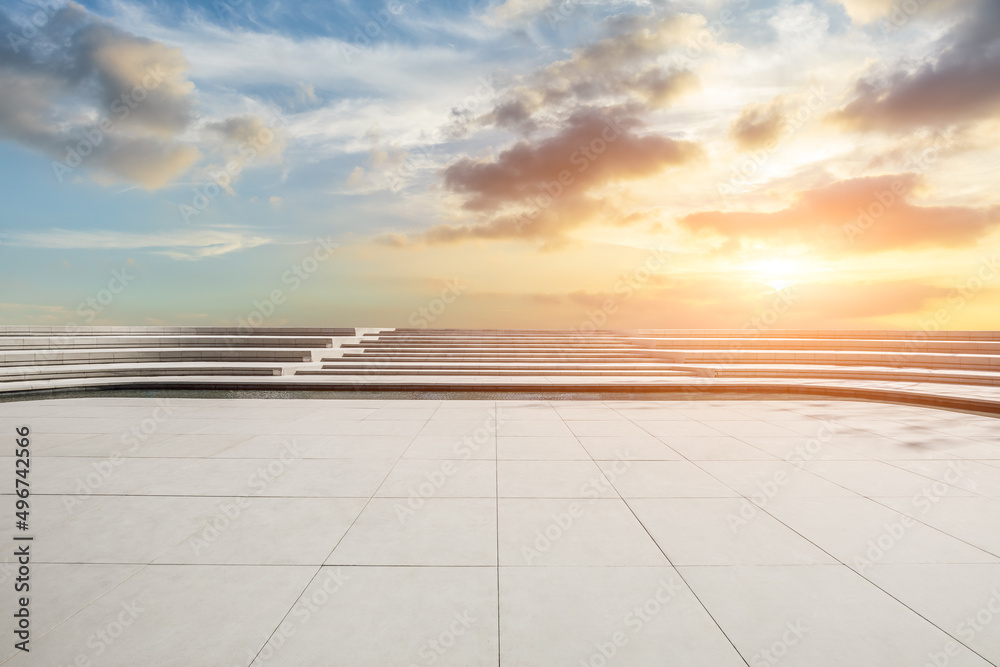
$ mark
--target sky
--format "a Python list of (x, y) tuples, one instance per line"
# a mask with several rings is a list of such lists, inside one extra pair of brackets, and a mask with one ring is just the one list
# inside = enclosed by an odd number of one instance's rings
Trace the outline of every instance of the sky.
[(466, 328), (998, 329), (1000, 322), (1000, 4), (994, 0), (473, 0), (461, 1), (247, 0), (14, 2), (0, 4), (0, 323), (62, 325), (332, 326)]

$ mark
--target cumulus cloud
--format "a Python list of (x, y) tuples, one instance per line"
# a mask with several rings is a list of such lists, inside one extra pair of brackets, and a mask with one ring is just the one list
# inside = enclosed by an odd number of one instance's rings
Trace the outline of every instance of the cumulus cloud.
[(254, 159), (280, 158), (285, 147), (285, 141), (278, 122), (268, 123), (256, 115), (232, 116), (221, 121), (209, 123), (206, 128), (222, 139), (223, 151), (235, 159), (247, 160), (252, 152)]
[(150, 189), (160, 187), (190, 167), (198, 157), (197, 149), (180, 141), (178, 136), (193, 121), (193, 84), (187, 80), (187, 64), (179, 50), (114, 28), (72, 2), (54, 12), (45, 24), (30, 34), (0, 11), (0, 33), (7, 36), (0, 44), (0, 132), (0, 138), (12, 140), (52, 157), (55, 175), (62, 179), (81, 166), (106, 179), (126, 180)]
[(766, 104), (758, 104), (752, 103), (745, 106), (731, 125), (730, 136), (742, 150), (752, 150), (764, 147), (772, 144), (778, 140), (787, 122), (784, 110), (783, 100), (779, 97)]
[(892, 9), (897, 0), (840, 0), (851, 19), (860, 23), (868, 23), (876, 20), (888, 14)]
[(932, 60), (908, 67), (902, 66), (892, 70), (871, 72), (857, 81), (854, 87), (854, 99), (832, 115), (833, 120), (849, 128), (865, 130), (906, 130), (922, 126), (943, 126), (1000, 114), (1000, 4), (994, 0), (976, 0), (963, 19), (943, 37), (935, 50), (939, 55)]
[(786, 244), (804, 244), (828, 253), (873, 252), (922, 247), (956, 247), (974, 243), (1000, 224), (1000, 207), (979, 208), (918, 206), (908, 201), (921, 182), (915, 174), (901, 174), (847, 180), (799, 193), (796, 202), (784, 209), (772, 212), (729, 212), (713, 211), (690, 214), (680, 219), (681, 226), (691, 231), (717, 234), (727, 239), (730, 247), (738, 247), (741, 241), (768, 241)]
[(678, 59), (670, 57), (673, 51), (688, 44), (694, 35), (704, 24), (703, 17), (691, 15), (676, 15), (662, 18), (633, 17), (628, 19), (619, 18), (608, 23), (608, 36), (573, 52), (569, 58), (551, 63), (515, 81), (490, 112), (475, 119), (474, 125), (500, 127), (530, 134), (540, 124), (535, 116), (542, 111), (558, 112), (563, 107), (573, 108), (600, 100), (612, 100), (616, 103), (629, 102), (643, 109), (662, 108), (699, 86), (699, 78)]
[(892, 18), (893, 14), (901, 14), (907, 21), (914, 13), (933, 8), (947, 6), (964, 0), (914, 0), (910, 3), (904, 3), (899, 0), (840, 0), (848, 14), (854, 22), (864, 24), (888, 17)]
[(464, 196), (464, 209), (488, 216), (483, 223), (461, 226), (442, 225), (431, 229), (424, 235), (427, 240), (443, 242), (471, 238), (553, 237), (570, 228), (583, 224), (600, 212), (600, 206), (587, 195), (605, 184), (653, 176), (670, 167), (689, 163), (702, 155), (701, 150), (696, 144), (655, 134), (640, 134), (641, 121), (629, 116), (617, 117), (612, 109), (583, 109), (571, 116), (557, 134), (533, 142), (524, 140), (501, 152), (494, 160), (479, 160), (464, 156), (443, 170), (444, 188)]

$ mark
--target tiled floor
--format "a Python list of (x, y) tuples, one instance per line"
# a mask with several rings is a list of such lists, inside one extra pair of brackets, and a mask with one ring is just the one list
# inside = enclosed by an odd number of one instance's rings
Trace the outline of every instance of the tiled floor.
[(316, 665), (686, 666), (779, 665), (966, 666), (1000, 664), (1000, 420), (939, 410), (839, 401), (464, 401), (77, 398), (0, 404), (0, 420), (12, 454), (14, 426), (31, 427), (31, 653), (13, 649), (14, 462), (4, 457), (0, 578), (6, 639), (0, 648), (3, 665)]

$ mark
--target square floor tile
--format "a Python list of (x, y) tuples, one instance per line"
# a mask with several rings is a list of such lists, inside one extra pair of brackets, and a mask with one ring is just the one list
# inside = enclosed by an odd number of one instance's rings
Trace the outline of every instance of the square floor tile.
[(554, 665), (675, 665), (715, 667), (742, 666), (746, 665), (672, 567), (622, 567), (602, 569), (598, 575), (593, 568), (561, 567), (533, 568), (525, 567), (502, 567), (500, 571), (501, 665), (515, 667), (548, 667)]
[(595, 460), (681, 460), (681, 456), (677, 452), (654, 437), (647, 435), (635, 437), (586, 436), (577, 437), (580, 443)]
[(282, 643), (265, 646), (253, 667), (319, 665), (334, 667), (357, 667), (363, 665), (439, 665), (443, 667), (488, 667), (498, 664), (497, 576), (495, 568), (397, 567), (325, 568), (305, 591), (288, 616), (288, 631)]
[(365, 505), (366, 500), (359, 498), (282, 498), (255, 497), (218, 499), (216, 510), (210, 521), (155, 561), (159, 564), (322, 565)]
[(376, 493), (376, 497), (416, 498), (449, 497), (481, 497), (496, 498), (496, 462), (487, 460), (469, 459), (401, 459), (395, 465)]
[(591, 460), (591, 456), (575, 436), (497, 436), (497, 459), (520, 460)]
[(627, 502), (643, 525), (652, 535), (674, 565), (716, 565), (805, 564), (836, 563), (835, 559), (745, 499), (715, 498), (660, 498), (656, 499), (631, 499)]
[(737, 493), (689, 461), (647, 461), (615, 462), (599, 461), (598, 464), (623, 498), (659, 497), (735, 497)]
[(314, 567), (288, 566), (155, 566), (148, 566), (61, 624), (55, 631), (33, 639), (30, 653), (20, 653), (5, 664), (25, 666), (87, 664), (111, 667), (133, 667), (137, 665), (223, 665), (248, 664), (280, 622), (316, 571)]
[[(749, 664), (774, 664), (777, 657), (781, 665), (810, 667), (831, 667), (845, 665), (925, 665), (932, 654), (954, 641), (942, 631), (855, 573), (838, 565), (800, 565), (796, 566), (713, 567), (679, 567), (679, 572)], [(989, 666), (965, 647), (956, 646), (956, 654), (947, 664)]]
[(622, 500), (520, 499), (503, 499), (499, 500), (500, 565), (535, 566), (575, 565), (584, 566), (666, 566), (668, 562), (654, 542)]
[(381, 484), (396, 461), (384, 459), (303, 459), (293, 463), (269, 484), (259, 483), (259, 494), (267, 496), (312, 497), (371, 497)]
[(497, 461), (498, 479), (498, 497), (578, 498), (617, 497), (614, 489), (601, 470), (593, 461)]
[(369, 503), (328, 559), (327, 564), (360, 565), (497, 565), (497, 511), (495, 498), (436, 498), (413, 500), (398, 498), (374, 498)]

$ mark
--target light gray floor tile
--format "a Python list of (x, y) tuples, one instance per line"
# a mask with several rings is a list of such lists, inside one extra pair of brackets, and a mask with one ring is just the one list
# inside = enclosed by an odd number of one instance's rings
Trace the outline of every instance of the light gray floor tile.
[(639, 520), (652, 535), (674, 565), (704, 565), (815, 564), (836, 562), (832, 557), (745, 499), (715, 498), (660, 498), (656, 499), (631, 499), (627, 501)]
[(664, 497), (732, 497), (738, 494), (691, 462), (685, 461), (649, 461), (613, 462), (599, 461), (598, 465), (623, 498)]
[(715, 667), (741, 666), (745, 664), (691, 592), (672, 568), (622, 567), (605, 569), (596, 577), (592, 568), (564, 567), (533, 568), (527, 567), (502, 567), (500, 571), (501, 665), (515, 667), (548, 667), (552, 665), (675, 665)]
[[(807, 667), (829, 667), (845, 665), (923, 665), (929, 662), (929, 655), (941, 650), (953, 640), (945, 633), (855, 573), (840, 565), (801, 565), (797, 566), (712, 567), (680, 567), (679, 571), (749, 664), (776, 664)], [(988, 663), (964, 647), (956, 646), (957, 654), (948, 658), (948, 665), (988, 667)]]
[(468, 459), (401, 459), (395, 465), (376, 493), (376, 497), (415, 498), (450, 497), (496, 497), (496, 462), (488, 460)]
[(296, 565), (322, 565), (364, 506), (367, 500), (358, 498), (283, 498), (253, 497), (220, 499), (213, 516), (206, 524), (155, 561), (159, 564)]
[(593, 461), (497, 461), (497, 481), (499, 497), (580, 498), (613, 497), (617, 496), (610, 482)]
[(516, 566), (651, 566), (668, 565), (667, 560), (624, 502), (619, 499), (578, 500), (560, 499), (501, 499), (499, 503), (499, 534), (500, 564)]
[(645, 435), (636, 437), (578, 436), (579, 442), (595, 460), (678, 460), (682, 458), (676, 451), (652, 436)]
[(315, 572), (317, 568), (261, 566), (236, 567), (200, 566), (148, 566), (32, 644), (30, 653), (21, 653), (5, 664), (26, 666), (88, 664), (112, 667), (132, 667), (136, 665), (205, 666), (247, 664), (281, 620)]
[(570, 436), (497, 436), (497, 458), (511, 460), (590, 460), (591, 456), (576, 437)]
[(497, 577), (495, 568), (397, 567), (323, 568), (286, 619), (288, 635), (273, 639), (261, 652), (253, 667), (320, 665), (335, 667), (357, 667), (361, 665), (439, 665), (443, 667), (489, 667), (498, 663)]
[(495, 498), (436, 498), (413, 500), (398, 498), (373, 498), (327, 560), (328, 564), (359, 565), (497, 565), (497, 511)]

